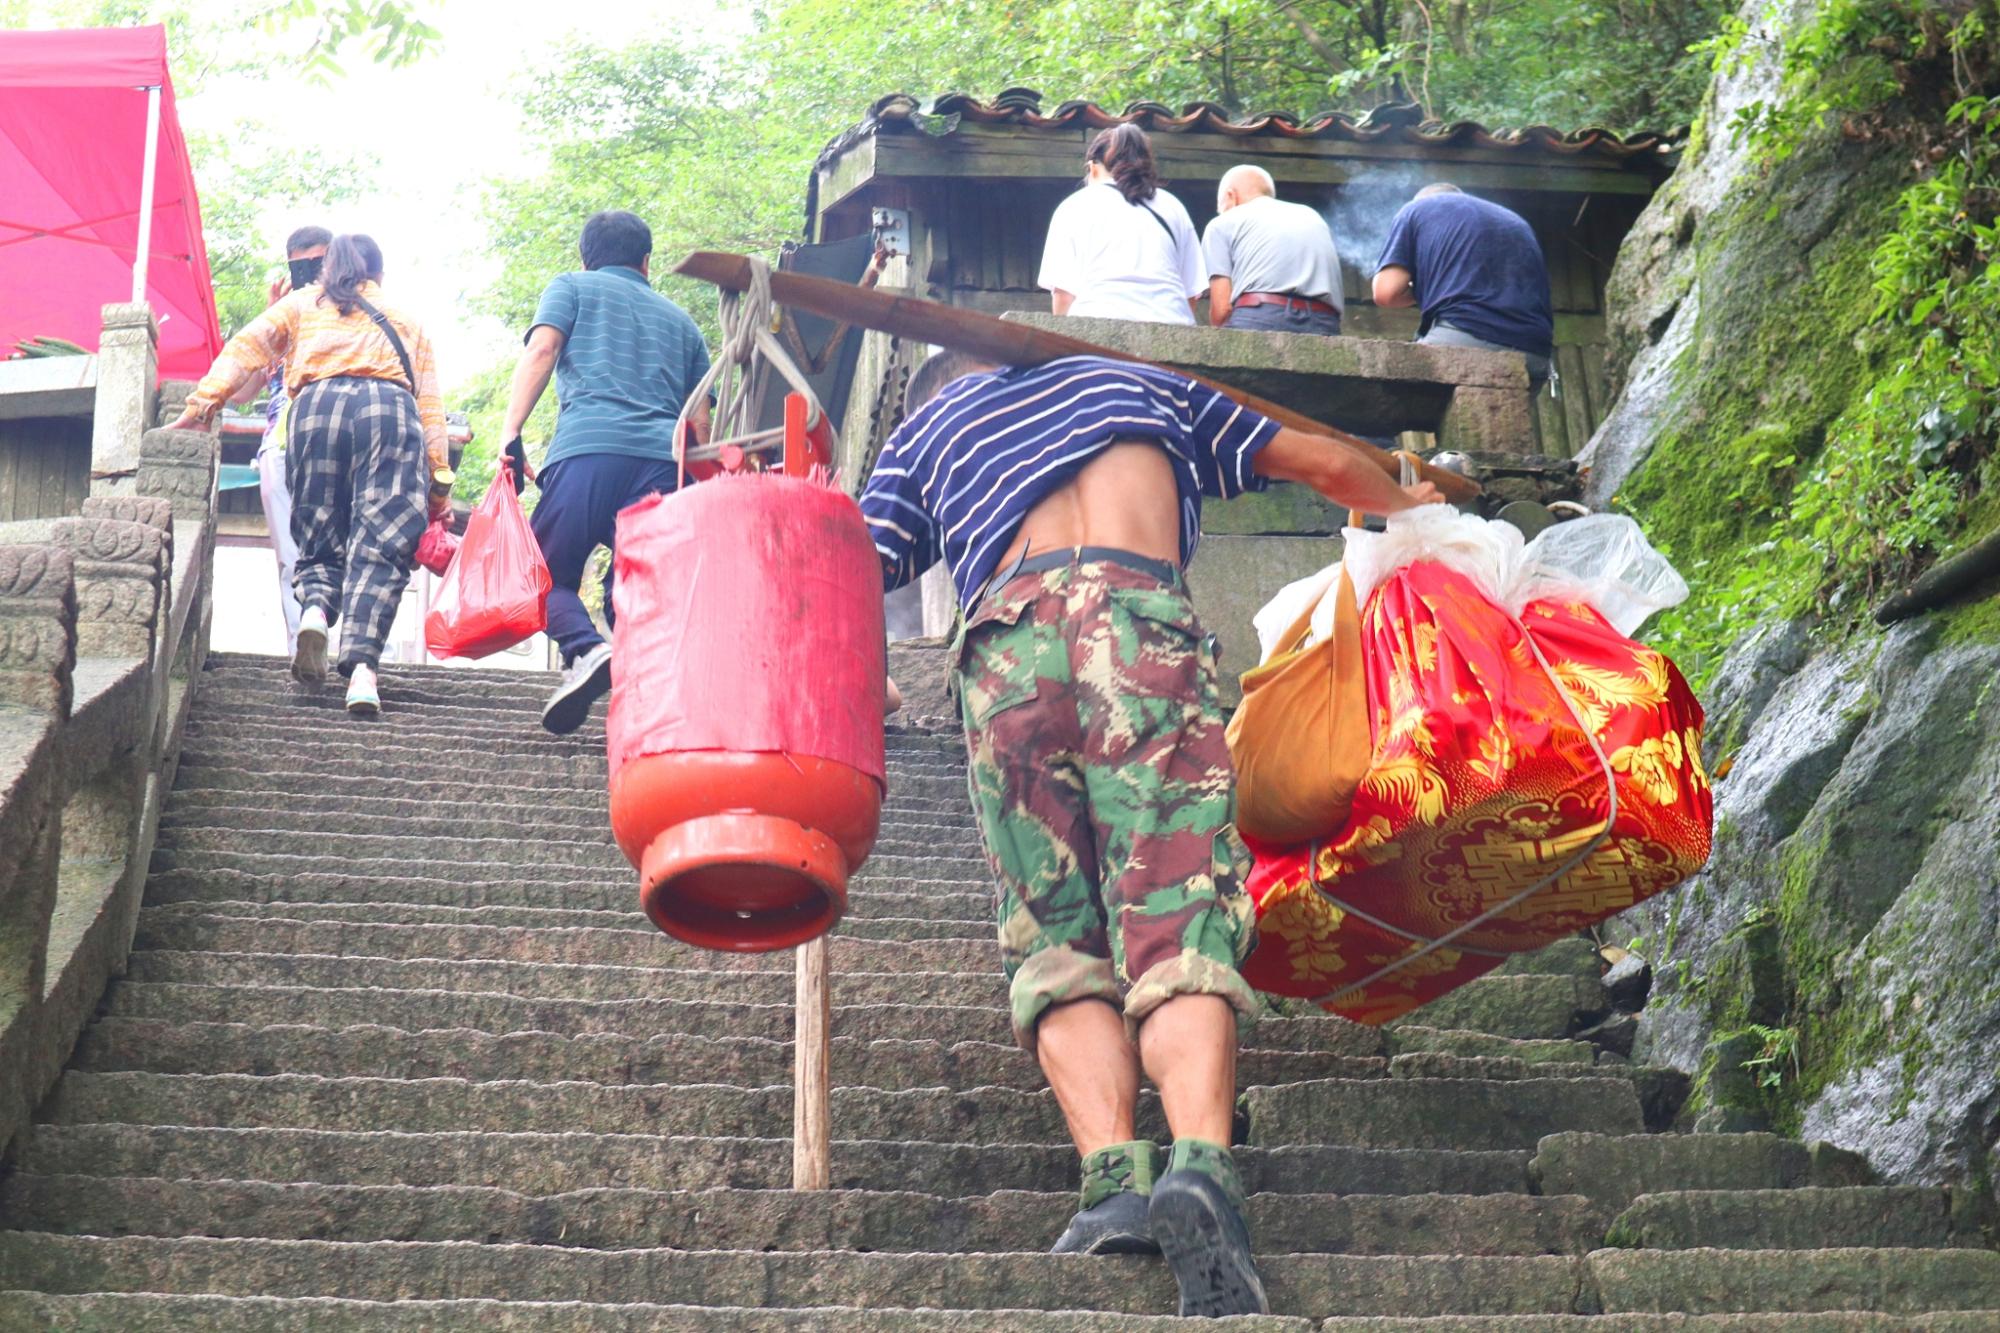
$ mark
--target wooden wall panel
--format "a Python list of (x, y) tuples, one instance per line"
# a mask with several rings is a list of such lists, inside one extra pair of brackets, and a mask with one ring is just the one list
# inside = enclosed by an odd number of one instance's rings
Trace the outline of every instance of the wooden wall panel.
[(0, 521), (56, 517), (77, 513), (88, 491), (92, 423), (87, 418), (21, 418), (0, 422)]

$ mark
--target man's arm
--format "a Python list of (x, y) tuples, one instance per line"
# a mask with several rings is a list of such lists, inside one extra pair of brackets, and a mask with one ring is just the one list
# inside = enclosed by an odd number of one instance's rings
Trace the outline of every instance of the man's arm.
[(1254, 457), (1251, 469), (1261, 476), (1304, 484), (1340, 506), (1366, 513), (1389, 514), (1420, 504), (1440, 502), (1444, 497), (1427, 481), (1405, 488), (1397, 485), (1372, 462), (1330, 439), (1283, 427)]
[(1076, 299), (1074, 294), (1068, 291), (1060, 289), (1051, 289), (1051, 304), (1052, 312), (1059, 316), (1067, 314)]
[(508, 408), (503, 418), (502, 436), (504, 442), (518, 437), (548, 384), (566, 339), (560, 330), (550, 325), (538, 324), (530, 332), (512, 381)]
[(1391, 265), (1383, 268), (1374, 276), (1372, 287), (1372, 296), (1375, 306), (1386, 308), (1403, 308), (1415, 306), (1417, 302), (1410, 270), (1399, 266)]
[(1209, 279), (1209, 321), (1212, 326), (1221, 327), (1226, 323), (1232, 311), (1233, 296), (1232, 281), (1229, 276), (1214, 276)]

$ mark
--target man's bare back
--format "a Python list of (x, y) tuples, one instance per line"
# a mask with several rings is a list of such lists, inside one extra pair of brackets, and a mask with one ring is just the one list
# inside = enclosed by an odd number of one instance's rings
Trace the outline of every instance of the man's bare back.
[(1171, 462), (1165, 451), (1155, 443), (1134, 440), (1115, 443), (1090, 460), (1067, 484), (1040, 500), (1023, 521), (997, 567), (1003, 571), (1021, 555), (1087, 546), (1114, 548), (1178, 565), (1180, 554), (1180, 502)]

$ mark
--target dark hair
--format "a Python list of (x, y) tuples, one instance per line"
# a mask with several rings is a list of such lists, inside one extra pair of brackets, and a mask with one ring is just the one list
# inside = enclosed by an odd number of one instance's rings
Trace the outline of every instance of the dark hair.
[(610, 266), (637, 268), (652, 251), (652, 235), (646, 223), (632, 212), (606, 209), (591, 216), (583, 228), (579, 248), (584, 268), (591, 271)]
[(1086, 162), (1102, 163), (1112, 174), (1117, 188), (1129, 203), (1138, 204), (1151, 199), (1157, 191), (1160, 181), (1147, 135), (1136, 124), (1126, 123), (1102, 131), (1093, 138), (1086, 152)]
[(333, 233), (324, 227), (313, 225), (297, 228), (286, 240), (284, 249), (287, 256), (293, 255), (302, 250), (330, 244), (333, 239)]
[(383, 260), (380, 248), (372, 238), (364, 234), (346, 234), (331, 239), (322, 270), (320, 302), (333, 300), (342, 316), (351, 315), (356, 307), (361, 285), (368, 281), (380, 281), (383, 274)]
[(965, 375), (995, 369), (991, 363), (962, 351), (945, 350), (932, 355), (913, 372), (906, 388), (903, 405), (905, 418), (914, 414), (951, 382)]

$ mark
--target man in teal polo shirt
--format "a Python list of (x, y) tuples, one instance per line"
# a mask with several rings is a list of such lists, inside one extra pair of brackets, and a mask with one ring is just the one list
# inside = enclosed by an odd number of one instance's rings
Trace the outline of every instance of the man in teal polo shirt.
[[(538, 474), (540, 497), (530, 521), (551, 574), (547, 630), (564, 654), (564, 677), (542, 712), (544, 727), (560, 735), (575, 731), (611, 684), (611, 649), (598, 632), (579, 595), (587, 561), (597, 546), (612, 547), (617, 512), (649, 494), (674, 490), (678, 482), (671, 439), (684, 412), (697, 443), (707, 440), (708, 403), (686, 404), (687, 395), (709, 369), (709, 356), (695, 323), (678, 305), (650, 289), (651, 232), (644, 221), (628, 211), (603, 211), (587, 220), (579, 244), (584, 271), (560, 274), (543, 293), (513, 380), (502, 436), (512, 447), (554, 372), (560, 406), (554, 435)], [(611, 617), (611, 572), (604, 579), (605, 616)]]

